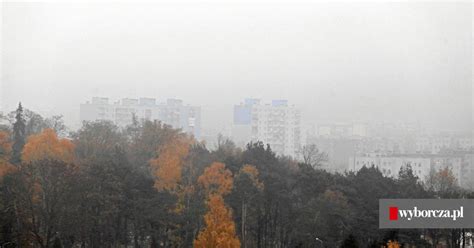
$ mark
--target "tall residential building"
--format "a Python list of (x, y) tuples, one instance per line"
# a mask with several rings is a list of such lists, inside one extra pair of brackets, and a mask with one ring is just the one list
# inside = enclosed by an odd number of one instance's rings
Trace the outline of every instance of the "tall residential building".
[(299, 110), (293, 106), (289, 106), (287, 100), (274, 100), (269, 104), (262, 104), (259, 99), (245, 99), (244, 103), (234, 106), (234, 117), (232, 135), (233, 139), (237, 144), (242, 146), (251, 141), (260, 141), (270, 145), (273, 151), (280, 155), (284, 155), (296, 157), (302, 145), (301, 115)]
[(127, 126), (132, 123), (134, 114), (138, 120), (158, 120), (175, 128), (180, 128), (185, 132), (193, 135), (197, 138), (200, 138), (201, 124), (201, 111), (200, 107), (184, 105), (182, 100), (174, 99), (169, 99), (164, 103), (157, 103), (156, 99), (152, 98), (143, 98), (135, 99), (125, 98), (113, 103), (109, 103), (109, 98), (93, 97), (91, 101), (80, 105), (80, 118), (81, 122), (85, 121), (108, 120), (121, 127)]

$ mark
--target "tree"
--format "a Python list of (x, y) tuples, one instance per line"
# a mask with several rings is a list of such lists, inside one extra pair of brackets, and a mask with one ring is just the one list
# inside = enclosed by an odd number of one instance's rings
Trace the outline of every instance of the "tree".
[(0, 246), (5, 243), (13, 243), (13, 231), (15, 220), (15, 213), (12, 199), (9, 188), (9, 180), (4, 180), (4, 178), (16, 172), (16, 167), (10, 164), (11, 155), (12, 151), (12, 147), (8, 133), (4, 131), (0, 131)]
[(77, 158), (80, 160), (108, 159), (114, 152), (117, 146), (123, 146), (127, 140), (122, 134), (116, 125), (109, 121), (97, 121), (95, 122), (84, 122), (82, 127), (77, 132), (72, 134), (74, 145), (75, 143)]
[(68, 163), (73, 163), (75, 155), (74, 148), (74, 144), (67, 139), (59, 139), (53, 129), (45, 129), (41, 134), (33, 135), (28, 138), (28, 143), (24, 147), (22, 154), (22, 161), (25, 163), (29, 163), (40, 160), (55, 160), (62, 161)]
[(45, 129), (42, 133), (30, 136), (24, 147), (22, 154), (22, 162), (14, 189), (15, 195), (15, 203), (17, 207), (17, 215), (21, 225), (18, 225), (24, 237), (28, 240), (29, 233), (33, 234), (32, 239), (41, 247), (50, 247), (54, 239), (58, 238), (58, 226), (60, 222), (64, 217), (63, 212), (66, 206), (69, 202), (69, 196), (72, 195), (71, 188), (71, 181), (75, 176), (76, 170), (73, 164), (74, 160), (74, 145), (68, 140), (58, 138), (52, 129)]
[(232, 213), (230, 208), (226, 207), (222, 196), (215, 193), (210, 195), (207, 203), (209, 210), (204, 217), (206, 227), (199, 234), (197, 238), (194, 242), (194, 247), (199, 248), (208, 248), (212, 247), (221, 248), (235, 248), (240, 247), (240, 242), (235, 233), (235, 224), (232, 219)]
[(389, 248), (400, 248), (400, 244), (396, 241), (393, 241), (389, 240), (386, 247)]
[(150, 165), (152, 169), (154, 175), (156, 179), (155, 182), (155, 188), (160, 191), (167, 190), (165, 191), (178, 192), (179, 190), (179, 183), (181, 183), (183, 166), (186, 158), (189, 152), (190, 146), (192, 141), (188, 137), (181, 135), (166, 143), (159, 149), (157, 158), (150, 160)]
[[(240, 233), (243, 247), (247, 247), (247, 237), (246, 237), (248, 221), (249, 209), (249, 204), (255, 203), (255, 198), (260, 195), (264, 188), (263, 182), (260, 181), (258, 177), (259, 173), (257, 168), (254, 166), (248, 164), (241, 167), (238, 174), (236, 175), (234, 180), (235, 184), (233, 194), (237, 200), (240, 204)], [(250, 208), (250, 212), (255, 212), (255, 204)]]
[(217, 158), (217, 159), (222, 160), (236, 155), (240, 150), (231, 139), (228, 138), (219, 133), (217, 137), (217, 141), (216, 148), (214, 152)]
[(15, 167), (10, 164), (11, 155), (12, 151), (12, 145), (11, 145), (8, 133), (4, 132), (5, 131), (0, 131), (0, 183), (3, 176), (4, 176), (9, 173), (14, 171)]
[(67, 128), (64, 122), (63, 117), (62, 115), (54, 115), (49, 118), (46, 118), (45, 121), (46, 128), (49, 128), (55, 131), (58, 136), (62, 136), (66, 135), (67, 129)]
[[(411, 165), (407, 164), (408, 165), (400, 167), (399, 175), (396, 181), (399, 192), (398, 197), (410, 199), (411, 198), (429, 198), (434, 195), (426, 191), (422, 183), (419, 179), (413, 172)], [(388, 238), (394, 239), (395, 238), (401, 242), (417, 246), (427, 246), (427, 242), (421, 238), (422, 236), (422, 230), (418, 229), (400, 229), (396, 230), (393, 230), (393, 236)]]
[(21, 155), (23, 147), (25, 144), (26, 136), (25, 125), (25, 121), (23, 113), (23, 108), (21, 104), (22, 103), (19, 103), (15, 116), (15, 121), (13, 125), (13, 141), (11, 163), (17, 165), (21, 162)]
[(376, 167), (363, 168), (359, 171), (341, 174), (326, 172), (310, 159), (303, 163), (298, 163), (290, 158), (276, 156), (271, 147), (260, 142), (250, 143), (243, 152), (229, 141), (220, 140), (220, 145), (212, 151), (180, 131), (156, 121), (136, 121), (124, 130), (107, 121), (86, 122), (80, 130), (73, 134), (73, 141), (64, 138), (52, 128), (61, 124), (44, 124), (49, 120), (33, 115), (25, 116), (31, 133), (21, 151), (22, 161), (5, 174), (2, 166), (12, 160), (14, 137), (13, 129), (0, 130), (0, 174), (4, 175), (0, 183), (0, 246), (25, 247), (189, 247), (294, 247), (304, 248), (315, 247), (315, 237), (321, 238), (327, 247), (385, 247), (388, 240), (395, 240), (401, 244), (419, 247), (431, 246), (421, 236), (434, 242), (445, 241), (453, 247), (461, 246), (462, 230), (386, 230), (378, 228), (378, 198), (431, 198), (435, 197), (472, 198), (474, 193), (459, 190), (452, 172), (444, 169), (433, 173), (429, 181), (431, 189), (425, 188), (408, 165), (402, 168), (397, 179), (384, 176)]
[(63, 161), (48, 159), (30, 161), (26, 166), (22, 166), (16, 179), (16, 184), (13, 188), (13, 192), (15, 196), (16, 212), (19, 222), (18, 228), (21, 236), (21, 246), (34, 242), (36, 246), (44, 248), (51, 247), (55, 239), (60, 237), (60, 224), (69, 218), (65, 213), (72, 202), (71, 197), (74, 193), (71, 182), (76, 178), (76, 171), (73, 166)]
[(149, 169), (150, 158), (157, 158), (160, 148), (179, 135), (179, 130), (173, 129), (169, 126), (165, 125), (158, 121), (150, 121), (146, 120), (142, 122), (138, 122), (135, 117), (131, 125), (127, 126), (125, 132), (129, 141), (127, 149), (130, 161), (138, 167)]
[[(43, 129), (47, 128), (51, 128), (48, 125), (48, 121), (40, 115), (37, 113), (26, 108), (22, 108), (22, 114), (25, 125), (25, 137), (27, 137), (34, 134), (40, 133)], [(8, 119), (9, 119), (11, 123), (15, 123), (16, 119), (17, 111), (13, 111), (8, 115)]]
[(9, 122), (8, 121), (8, 117), (6, 116), (2, 113), (0, 113), (0, 131), (8, 131), (10, 130), (10, 126), (6, 124), (3, 123)]
[(205, 190), (208, 195), (207, 205), (209, 210), (204, 217), (206, 226), (199, 234), (197, 238), (194, 242), (194, 247), (202, 248), (213, 247), (227, 247), (229, 248), (240, 247), (240, 242), (236, 235), (235, 228), (235, 224), (232, 218), (232, 212), (230, 208), (226, 207), (223, 197), (231, 192), (233, 183), (232, 173), (226, 169), (224, 164), (215, 162), (205, 169), (203, 175), (199, 177), (198, 182)]
[(291, 161), (277, 157), (269, 145), (265, 146), (261, 141), (254, 143), (249, 143), (246, 150), (242, 153), (241, 164), (250, 164), (255, 166), (259, 172), (259, 178), (265, 186), (261, 196), (254, 200), (258, 203), (255, 208), (255, 226), (247, 225), (248, 234), (246, 239), (256, 240), (248, 246), (262, 247), (293, 247), (298, 246), (300, 241), (295, 238), (298, 234), (299, 228), (295, 221), (295, 210), (294, 204), (296, 192), (293, 192), (296, 169), (292, 166)]
[(327, 162), (329, 156), (325, 153), (320, 151), (315, 144), (311, 144), (302, 147), (300, 152), (304, 163), (309, 165), (314, 168), (322, 166), (324, 162)]
[[(403, 166), (400, 168), (399, 175), (397, 180), (398, 186), (399, 186), (401, 190), (400, 191), (401, 197), (406, 198), (418, 197), (422, 197), (425, 192), (422, 184), (419, 180), (419, 179), (413, 172), (411, 165), (407, 164), (409, 165)], [(425, 196), (427, 196), (426, 193)]]
[(226, 195), (231, 192), (233, 186), (233, 182), (232, 173), (226, 169), (224, 163), (215, 162), (205, 169), (204, 173), (199, 177), (198, 182), (205, 190), (208, 195), (213, 194)]
[[(167, 194), (158, 192), (153, 187), (153, 177), (142, 173), (129, 163), (127, 156), (122, 148), (118, 147), (109, 154), (83, 161), (81, 165), (81, 173), (76, 186), (76, 200), (77, 204), (69, 209), (71, 215), (76, 216), (64, 223), (67, 233), (64, 235), (74, 237), (73, 241), (87, 247), (119, 247), (132, 245), (136, 247), (149, 247), (149, 238), (164, 235), (166, 226), (172, 220), (178, 217), (168, 210), (175, 204), (175, 199)], [(163, 238), (163, 242), (167, 245), (167, 240)]]
[(330, 246), (337, 246), (338, 241), (342, 240), (345, 235), (345, 232), (348, 231), (349, 223), (350, 209), (347, 197), (342, 192), (335, 190), (327, 189), (318, 199), (317, 209), (319, 212), (315, 220), (317, 224), (317, 228), (314, 232), (320, 237), (325, 237), (325, 243)]
[(459, 189), (458, 182), (452, 171), (450, 167), (444, 167), (437, 171), (431, 170), (426, 181), (427, 181), (427, 188), (435, 192), (439, 197), (446, 198), (454, 197), (458, 195)]

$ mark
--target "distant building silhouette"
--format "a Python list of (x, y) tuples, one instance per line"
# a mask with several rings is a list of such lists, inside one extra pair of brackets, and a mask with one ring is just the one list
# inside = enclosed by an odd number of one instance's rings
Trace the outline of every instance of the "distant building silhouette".
[(169, 99), (164, 103), (157, 103), (156, 99), (152, 98), (142, 98), (136, 99), (124, 98), (119, 101), (113, 103), (109, 103), (109, 99), (102, 97), (93, 97), (91, 101), (80, 105), (80, 118), (81, 122), (86, 121), (107, 120), (111, 121), (120, 127), (124, 127), (132, 123), (134, 114), (138, 120), (158, 120), (175, 128), (180, 128), (185, 132), (193, 135), (197, 138), (200, 138), (201, 126), (201, 111), (200, 107), (184, 105), (182, 100), (176, 99)]
[(260, 99), (245, 99), (244, 103), (234, 106), (232, 138), (238, 145), (242, 146), (251, 141), (260, 141), (270, 145), (273, 151), (280, 155), (284, 155), (291, 156), (296, 158), (302, 145), (301, 115), (300, 110), (293, 106), (289, 106), (287, 100), (273, 100), (271, 104), (262, 104)]

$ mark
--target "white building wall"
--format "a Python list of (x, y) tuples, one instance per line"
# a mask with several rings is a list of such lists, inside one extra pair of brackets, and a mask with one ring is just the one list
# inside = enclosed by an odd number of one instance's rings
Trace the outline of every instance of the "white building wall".
[(249, 130), (250, 132), (250, 140), (255, 142), (257, 141), (261, 141), (266, 144), (269, 144), (271, 148), (276, 154), (290, 156), (296, 158), (302, 144), (301, 115), (300, 111), (293, 106), (283, 105), (264, 105), (256, 103), (251, 106), (251, 122), (248, 129), (240, 125), (234, 125), (234, 132), (233, 136), (238, 136), (238, 132), (245, 136)]
[(357, 156), (349, 159), (349, 171), (357, 171), (364, 167), (371, 167), (372, 165), (378, 168), (385, 176), (397, 178), (401, 167), (408, 165), (412, 167), (413, 172), (419, 179), (423, 181), (427, 179), (432, 169), (436, 171), (447, 167), (451, 168), (454, 175), (461, 184), (462, 182), (462, 169), (461, 167), (462, 157), (441, 157), (437, 156), (427, 157), (399, 156), (390, 156), (371, 154), (363, 156)]
[(87, 121), (108, 120), (121, 127), (132, 124), (134, 114), (138, 121), (149, 120), (159, 120), (166, 124), (170, 125), (175, 128), (179, 128), (188, 133), (193, 135), (197, 138), (200, 138), (201, 122), (200, 107), (183, 105), (181, 100), (170, 99), (164, 104), (156, 104), (156, 100), (152, 98), (147, 98), (133, 99), (125, 98), (118, 102), (110, 104), (107, 98), (94, 97), (90, 102), (80, 105), (80, 122)]

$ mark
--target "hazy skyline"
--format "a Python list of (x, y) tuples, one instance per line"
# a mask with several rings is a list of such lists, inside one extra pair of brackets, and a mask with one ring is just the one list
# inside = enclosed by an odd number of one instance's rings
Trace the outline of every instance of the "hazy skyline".
[(217, 125), (219, 121), (229, 122), (231, 107), (247, 97), (262, 98), (265, 102), (274, 99), (285, 99), (301, 108), (307, 120), (396, 120), (433, 123), (442, 128), (467, 129), (473, 126), (472, 47), (472, 3), (324, 3), (288, 5), (289, 1), (276, 4), (224, 4), (135, 4), (103, 3), (99, 4), (19, 3), (2, 3), (2, 79), (0, 104), (3, 111), (12, 111), (20, 100), (28, 108), (40, 113), (63, 114), (68, 124), (79, 121), (79, 105), (94, 96), (108, 97), (112, 100), (129, 97), (153, 97), (163, 101), (167, 98), (179, 98), (190, 104), (203, 105), (203, 125)]

